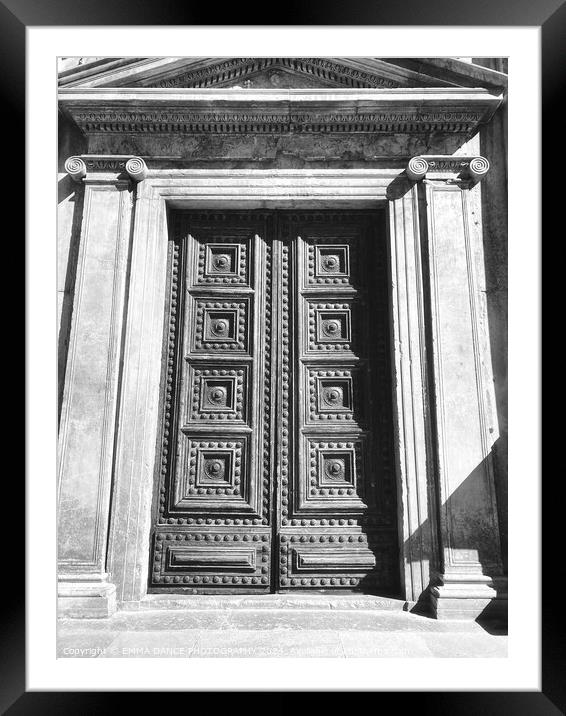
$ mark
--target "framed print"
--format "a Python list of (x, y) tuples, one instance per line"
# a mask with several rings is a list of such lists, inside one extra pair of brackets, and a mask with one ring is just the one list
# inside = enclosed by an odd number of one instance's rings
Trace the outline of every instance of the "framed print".
[[(16, 644), (8, 655), (15, 674), (5, 706), (15, 713), (34, 702), (64, 710), (69, 695), (95, 705), (105, 691), (411, 690), (452, 694), (421, 694), (440, 713), (544, 711), (563, 698), (552, 660), (543, 658), (540, 682), (540, 584), (530, 578), (528, 608), (521, 574), (535, 574), (540, 560), (538, 400), (539, 90), (538, 43), (545, 18), (482, 15), (459, 17), (440, 2), (423, 24), (396, 28), (396, 13), (332, 25), (333, 7), (318, 24), (206, 26), (187, 16), (133, 23), (127, 5), (76, 16), (79, 7), (52, 6), (52, 17), (18, 9), (12, 41), (26, 28), (28, 347), (27, 609), (26, 672)], [(23, 85), (24, 49), (12, 56), (16, 88)], [(553, 44), (543, 47), (543, 70), (553, 77)], [(522, 154), (527, 126), (532, 159), (526, 178)], [(448, 28), (433, 19), (443, 10)]]

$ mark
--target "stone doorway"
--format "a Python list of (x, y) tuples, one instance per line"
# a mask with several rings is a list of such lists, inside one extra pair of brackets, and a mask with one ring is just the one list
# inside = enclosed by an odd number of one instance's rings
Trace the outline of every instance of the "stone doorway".
[(321, 211), (253, 210), (212, 212), (176, 211), (170, 217), (167, 300), (162, 375), (161, 446), (158, 457), (150, 551), (149, 592), (260, 593), (303, 590), (358, 591), (396, 596), (399, 592), (396, 496), (392, 436), (387, 242), (383, 211)]

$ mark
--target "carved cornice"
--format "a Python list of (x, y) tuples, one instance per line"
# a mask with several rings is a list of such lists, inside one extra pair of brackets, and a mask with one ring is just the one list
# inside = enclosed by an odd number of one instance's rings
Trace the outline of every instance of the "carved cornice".
[(339, 134), (364, 133), (452, 133), (468, 135), (474, 132), (480, 123), (488, 121), (502, 99), (483, 90), (363, 90), (289, 91), (255, 90), (179, 90), (164, 94), (163, 90), (142, 89), (124, 90), (114, 88), (110, 90), (67, 90), (61, 93), (61, 106), (85, 134), (119, 134), (123, 133), (158, 134), (309, 134), (316, 133)]
[(488, 172), (490, 165), (486, 158), (479, 156), (453, 156), (421, 155), (411, 159), (408, 164), (405, 173), (411, 181), (418, 181), (423, 179), (431, 174), (437, 173), (438, 174), (443, 173), (456, 174), (458, 179), (463, 179), (475, 183), (481, 180)]
[(102, 172), (115, 174), (119, 175), (127, 175), (132, 181), (139, 182), (146, 178), (148, 170), (147, 166), (143, 158), (130, 155), (83, 155), (69, 157), (65, 163), (65, 169), (69, 175), (74, 181), (79, 182), (87, 177), (90, 172)]
[(205, 67), (187, 71), (172, 77), (167, 77), (144, 85), (148, 87), (171, 88), (177, 87), (202, 88), (227, 84), (263, 71), (278, 68), (300, 74), (308, 75), (326, 82), (353, 88), (391, 88), (402, 87), (401, 83), (368, 71), (364, 71), (324, 58), (234, 58)]

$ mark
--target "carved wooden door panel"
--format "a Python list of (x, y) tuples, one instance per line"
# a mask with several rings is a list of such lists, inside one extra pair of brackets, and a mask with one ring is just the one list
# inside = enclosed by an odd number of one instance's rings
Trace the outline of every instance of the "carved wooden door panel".
[(385, 230), (378, 214), (362, 213), (288, 214), (280, 221), (280, 232), (285, 241), (283, 250), (289, 252), (290, 282), (282, 287), (283, 305), (288, 301), (294, 327), (288, 337), (288, 362), (283, 361), (283, 386), (289, 375), (289, 390), (283, 389), (282, 405), (291, 409), (283, 412), (282, 430), (290, 433), (293, 459), (286, 471), (286, 453), (281, 456), (279, 528), (279, 589), (334, 588), (394, 593), (398, 569), (395, 527), (395, 488), (391, 451), (391, 395), (389, 362), (388, 303)]
[(391, 426), (385, 233), (375, 212), (303, 213), (261, 211), (174, 215), (170, 248), (166, 346), (163, 377), (162, 437), (152, 535), (150, 591), (261, 592), (307, 589), (363, 590), (395, 593), (398, 571), (395, 526), (395, 497), (391, 450)]

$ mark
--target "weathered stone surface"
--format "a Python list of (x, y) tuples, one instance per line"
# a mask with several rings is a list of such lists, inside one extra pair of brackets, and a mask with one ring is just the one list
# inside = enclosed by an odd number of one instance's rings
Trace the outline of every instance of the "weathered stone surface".
[(108, 506), (114, 425), (113, 412), (117, 397), (119, 335), (125, 276), (129, 215), (130, 211), (127, 186), (104, 185), (87, 186), (78, 270), (79, 289), (76, 293), (67, 376), (66, 400), (63, 404), (60, 447), (59, 556), (60, 564), (91, 565), (98, 568), (104, 564), (103, 534)]
[(211, 658), (240, 657), (330, 657), (334, 658), (387, 657), (496, 657), (501, 658), (507, 656), (507, 639), (504, 633), (489, 633), (473, 622), (440, 622), (408, 614), (377, 611), (277, 609), (260, 610), (218, 610), (166, 612), (162, 611), (119, 613), (107, 620), (62, 619), (59, 623), (57, 655), (64, 658), (93, 658), (207, 657)]
[(64, 396), (61, 414), (59, 453), (59, 536), (58, 545), (60, 606), (63, 614), (73, 614), (83, 611), (86, 616), (106, 616), (115, 609), (115, 585), (105, 584), (106, 545), (118, 379), (120, 342), (125, 284), (127, 247), (131, 206), (126, 185), (113, 183), (87, 185), (85, 192), (75, 295)]
[[(155, 155), (176, 160), (175, 166), (202, 168), (206, 166), (216, 166), (220, 168), (305, 168), (311, 167), (354, 168), (385, 166), (399, 166), (412, 156), (425, 153), (452, 154), (463, 143), (461, 136), (442, 133), (403, 134), (395, 133), (380, 135), (364, 133), (353, 133), (341, 135), (330, 135), (316, 132), (305, 135), (284, 134), (250, 135), (205, 135), (170, 134), (161, 136), (142, 134), (95, 134), (89, 137), (88, 153), (127, 154), (150, 156)], [(155, 163), (149, 159), (150, 169)]]
[(394, 599), (362, 594), (316, 593), (289, 594), (276, 594), (256, 596), (224, 595), (188, 595), (154, 594), (146, 595), (145, 598), (131, 607), (136, 610), (151, 610), (155, 609), (180, 610), (190, 609), (197, 610), (225, 610), (229, 615), (245, 610), (266, 610), (271, 612), (275, 610), (364, 611), (379, 612), (402, 611), (406, 610), (406, 601), (401, 599)]
[(102, 618), (111, 616), (116, 610), (116, 585), (106, 582), (106, 576), (103, 572), (99, 578), (93, 578), (92, 574), (66, 576), (62, 571), (58, 586), (58, 616), (65, 618)]

